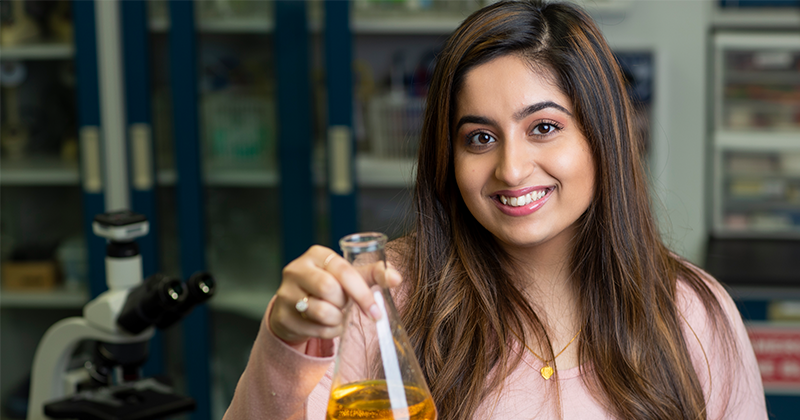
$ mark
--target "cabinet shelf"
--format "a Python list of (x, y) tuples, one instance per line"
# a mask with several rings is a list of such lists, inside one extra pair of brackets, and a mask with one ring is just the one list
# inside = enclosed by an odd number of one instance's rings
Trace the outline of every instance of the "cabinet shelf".
[[(758, 98), (726, 97), (725, 100), (726, 106), (730, 107), (735, 106), (744, 106), (753, 108), (758, 107), (761, 112), (768, 110), (774, 112), (780, 112), (789, 109), (795, 109), (800, 110), (800, 103), (797, 103), (791, 99), (774, 99)], [(800, 132), (800, 127), (796, 130)]]
[(77, 186), (80, 178), (78, 165), (74, 163), (65, 162), (56, 158), (33, 158), (21, 160), (9, 160), (5, 159), (0, 162), (0, 183), (4, 186), (35, 186), (54, 185)]
[(46, 291), (10, 291), (4, 290), (0, 291), (0, 305), (4, 308), (40, 308), (63, 309), (77, 309), (83, 307), (89, 300), (89, 296), (88, 291), (84, 289), (74, 290), (60, 288)]
[(255, 290), (241, 288), (243, 289), (236, 289), (222, 290), (208, 301), (211, 308), (215, 310), (235, 313), (251, 319), (260, 320), (263, 316), (270, 301), (275, 294), (276, 290)]
[(741, 9), (725, 9), (715, 8), (711, 18), (711, 22), (714, 27), (721, 28), (729, 27), (738, 29), (747, 28), (759, 29), (763, 28), (776, 29), (782, 28), (793, 29), (800, 26), (800, 14), (791, 12), (791, 9), (770, 8), (760, 9), (751, 8)]
[(800, 84), (800, 74), (796, 71), (732, 71), (726, 72), (725, 79), (725, 84), (738, 83), (773, 85)]
[[(421, 34), (444, 35), (450, 34), (463, 20), (466, 16), (459, 17), (455, 16), (395, 16), (391, 17), (355, 17), (351, 23), (351, 29), (354, 34)], [(203, 33), (272, 33), (274, 29), (274, 21), (264, 18), (229, 18), (231, 19), (200, 20), (197, 25), (197, 31)], [(149, 24), (150, 31), (156, 33), (168, 32), (171, 24), (167, 18), (151, 18)], [(316, 19), (309, 22), (309, 32), (318, 33), (324, 29), (322, 22)]]
[[(359, 156), (356, 161), (357, 184), (361, 187), (384, 187), (397, 188), (408, 187), (413, 184), (415, 159), (384, 159), (367, 156)], [(217, 187), (277, 187), (280, 183), (280, 176), (277, 168), (267, 168), (263, 164), (234, 166), (226, 165), (209, 165), (204, 172), (205, 185)], [(163, 169), (158, 172), (158, 184), (164, 186), (171, 186), (175, 184), (176, 176), (174, 169)], [(315, 182), (319, 185), (323, 185), (325, 180), (323, 167), (315, 167)]]
[(65, 43), (41, 43), (34, 44), (5, 47), (0, 48), (0, 60), (54, 60), (69, 59), (74, 56), (74, 45)]
[[(197, 31), (203, 33), (246, 33), (261, 34), (272, 33), (274, 30), (274, 22), (270, 19), (259, 17), (253, 18), (236, 18), (205, 20), (200, 20), (197, 25)], [(152, 18), (149, 23), (150, 31), (157, 33), (168, 32), (170, 28), (170, 21), (166, 18)]]
[(434, 35), (447, 35), (454, 31), (467, 16), (428, 16), (424, 15), (420, 16), (411, 15), (409, 16), (377, 17), (363, 17), (355, 16), (351, 23), (351, 29), (354, 34), (364, 35), (371, 34), (392, 34), (415, 35), (425, 34)]
[(800, 203), (789, 202), (772, 198), (763, 198), (755, 197), (753, 198), (728, 198), (725, 202), (724, 208), (728, 211), (776, 211), (774, 212), (791, 211), (800, 212)]
[[(254, 168), (245, 166), (240, 168), (230, 167), (215, 167), (207, 168), (204, 172), (204, 177), (205, 185), (217, 187), (275, 187), (279, 185), (279, 174), (275, 168)], [(159, 185), (166, 186), (173, 186), (176, 182), (177, 175), (175, 169), (163, 169), (158, 171), (157, 178)]]
[(413, 183), (415, 172), (415, 159), (384, 159), (367, 156), (361, 156), (356, 160), (357, 179), (358, 185), (364, 187), (410, 187)]
[(800, 174), (792, 173), (786, 173), (771, 171), (773, 172), (746, 172), (726, 173), (723, 178), (728, 181), (779, 181), (796, 182), (800, 181)]
[(796, 240), (800, 239), (800, 228), (794, 228), (788, 229), (784, 228), (778, 229), (770, 229), (754, 227), (749, 227), (746, 229), (738, 229), (728, 228), (724, 226), (715, 230), (714, 235), (719, 238), (732, 239), (752, 239), (756, 238), (763, 239), (777, 239)]
[(767, 152), (782, 151), (800, 151), (800, 131), (720, 131), (715, 134), (714, 144), (718, 150), (726, 150), (730, 149), (752, 151), (763, 151)]

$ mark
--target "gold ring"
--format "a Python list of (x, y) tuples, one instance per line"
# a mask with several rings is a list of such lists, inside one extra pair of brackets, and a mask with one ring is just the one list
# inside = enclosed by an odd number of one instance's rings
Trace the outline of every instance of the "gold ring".
[(308, 310), (309, 304), (309, 300), (308, 296), (306, 296), (296, 302), (295, 307), (295, 308), (302, 318), (307, 319), (306, 312)]
[(322, 267), (325, 271), (326, 270), (328, 265), (337, 254), (334, 252), (327, 256), (323, 263)]

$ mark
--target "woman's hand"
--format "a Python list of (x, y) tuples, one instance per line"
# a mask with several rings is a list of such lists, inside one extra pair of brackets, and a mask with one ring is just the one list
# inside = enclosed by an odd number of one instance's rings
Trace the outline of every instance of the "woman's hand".
[[(351, 298), (359, 308), (374, 319), (381, 315), (374, 299), (369, 285), (382, 284), (393, 288), (402, 282), (400, 274), (392, 268), (385, 269), (380, 263), (354, 267), (331, 249), (321, 246), (315, 245), (283, 269), (281, 284), (277, 292), (268, 320), (271, 331), (280, 339), (299, 350), (304, 351), (307, 341), (311, 338), (331, 339), (342, 334), (345, 320), (343, 310)], [(306, 309), (301, 312), (298, 308), (298, 303), (303, 301), (307, 303)], [(301, 302), (299, 309), (304, 309)]]

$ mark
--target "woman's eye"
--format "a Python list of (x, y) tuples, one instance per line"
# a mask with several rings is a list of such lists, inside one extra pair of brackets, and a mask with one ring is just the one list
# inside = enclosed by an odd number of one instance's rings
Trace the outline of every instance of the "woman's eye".
[(492, 136), (484, 132), (478, 132), (468, 136), (467, 140), (469, 145), (484, 145), (495, 142), (495, 140)]
[(534, 127), (533, 134), (540, 135), (544, 135), (549, 134), (555, 131), (557, 128), (554, 124), (548, 123), (540, 123)]

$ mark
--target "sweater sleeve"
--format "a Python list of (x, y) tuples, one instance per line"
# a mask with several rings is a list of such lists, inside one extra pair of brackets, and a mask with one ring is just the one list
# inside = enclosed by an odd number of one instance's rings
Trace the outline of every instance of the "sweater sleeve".
[(337, 340), (327, 340), (313, 339), (308, 344), (306, 353), (302, 354), (289, 346), (274, 335), (269, 328), (267, 321), (274, 299), (268, 306), (250, 355), (248, 363), (237, 385), (232, 401), (225, 414), (224, 420), (243, 420), (268, 418), (278, 420), (290, 420), (323, 419), (330, 388), (330, 380), (333, 367), (334, 351)]
[(706, 273), (699, 272), (719, 301), (727, 321), (731, 329), (732, 342), (728, 342), (715, 326), (700, 299), (689, 286), (679, 281), (678, 286), (678, 305), (685, 319), (684, 334), (698, 376), (706, 396), (709, 420), (723, 419), (728, 420), (767, 420), (765, 397), (759, 369), (743, 320), (732, 298), (720, 284)]

